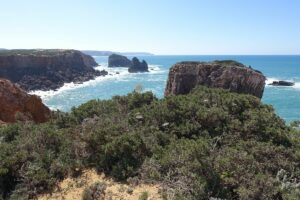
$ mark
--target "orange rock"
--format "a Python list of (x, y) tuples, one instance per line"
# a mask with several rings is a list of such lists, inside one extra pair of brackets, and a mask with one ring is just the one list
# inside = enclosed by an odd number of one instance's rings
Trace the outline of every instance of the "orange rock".
[(18, 120), (25, 121), (30, 120), (34, 121), (38, 123), (44, 122), (48, 120), (50, 115), (50, 109), (44, 105), (39, 97), (34, 95), (30, 95), (8, 80), (4, 79), (0, 79), (0, 121), (5, 122), (15, 122)]

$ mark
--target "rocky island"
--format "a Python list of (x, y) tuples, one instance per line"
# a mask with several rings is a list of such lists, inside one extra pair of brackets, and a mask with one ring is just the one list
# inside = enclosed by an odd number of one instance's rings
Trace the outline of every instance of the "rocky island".
[(271, 83), (267, 85), (278, 86), (293, 86), (296, 84), (294, 82), (284, 81), (274, 81)]
[(0, 77), (3, 78), (8, 79), (14, 83), (16, 83), (23, 89), (27, 91), (34, 90), (45, 90), (56, 89), (64, 85), (64, 83), (75, 82), (79, 83), (93, 79), (98, 76), (108, 75), (106, 71), (98, 71), (93, 68), (98, 65), (92, 57), (76, 50), (63, 50), (59, 49), (45, 50), (38, 50), (10, 50), (0, 51)]
[(130, 73), (145, 72), (149, 72), (148, 67), (148, 65), (146, 61), (144, 59), (141, 63), (138, 58), (134, 57), (132, 60), (132, 64), (128, 69), (128, 70)]
[(20, 88), (9, 81), (10, 80), (0, 79), (0, 123), (9, 123), (19, 121), (28, 121), (43, 122), (47, 121), (50, 116), (50, 110), (44, 105), (39, 97), (34, 95), (30, 95)]
[(262, 73), (258, 71), (248, 67), (238, 62), (229, 60), (225, 61), (201, 62), (180, 62), (172, 66), (170, 70), (166, 88), (165, 93), (166, 96), (170, 95), (185, 94), (189, 93), (190, 91), (198, 85), (201, 85), (214, 88), (221, 88), (226, 89), (232, 92), (242, 93), (246, 94), (250, 94), (261, 98), (263, 94), (265, 83), (266, 78)]
[(116, 54), (113, 54), (108, 57), (108, 67), (130, 67), (132, 63), (126, 56), (124, 56)]
[(147, 63), (144, 59), (141, 63), (138, 58), (134, 57), (130, 60), (125, 56), (120, 55), (116, 54), (113, 54), (109, 56), (108, 61), (108, 67), (128, 67), (128, 71), (131, 73), (144, 72), (149, 72)]

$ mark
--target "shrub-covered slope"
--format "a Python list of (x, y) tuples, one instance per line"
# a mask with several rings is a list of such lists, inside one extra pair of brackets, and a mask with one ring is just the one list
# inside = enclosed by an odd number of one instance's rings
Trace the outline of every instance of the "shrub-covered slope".
[(233, 93), (220, 89), (210, 89), (200, 86), (187, 95), (170, 96), (160, 100), (156, 99), (151, 92), (141, 93), (132, 93), (126, 96), (117, 96), (105, 101), (94, 100), (74, 109), (69, 113), (54, 112), (52, 120), (47, 123), (38, 125), (29, 123), (9, 125), (0, 129), (0, 194), (5, 199), (26, 199), (35, 197), (39, 193), (51, 191), (57, 183), (69, 174), (78, 175), (82, 169), (94, 168), (120, 181), (136, 181), (150, 183), (159, 183), (165, 189), (160, 193), (164, 199), (207, 199), (211, 198), (230, 199), (299, 199), (300, 195), (300, 145), (299, 132), (295, 129), (287, 126), (275, 113), (271, 106), (262, 104), (259, 99), (253, 96)]

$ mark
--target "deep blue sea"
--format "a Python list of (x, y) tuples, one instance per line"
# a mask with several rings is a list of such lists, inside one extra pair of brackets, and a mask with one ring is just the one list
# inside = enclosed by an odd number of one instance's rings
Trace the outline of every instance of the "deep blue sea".
[(291, 87), (282, 87), (266, 86), (262, 101), (267, 104), (271, 104), (279, 115), (288, 123), (294, 120), (300, 119), (300, 56), (139, 56), (140, 59), (144, 59), (149, 63), (150, 72), (133, 74), (128, 73), (126, 68), (107, 68), (107, 61), (108, 57), (94, 57), (96, 61), (101, 65), (96, 68), (108, 70), (109, 75), (105, 77), (98, 77), (97, 79), (86, 82), (82, 84), (78, 85), (72, 83), (66, 84), (61, 88), (56, 91), (36, 91), (32, 93), (40, 95), (44, 103), (54, 110), (58, 109), (64, 111), (69, 111), (73, 106), (77, 106), (92, 99), (108, 99), (115, 95), (124, 95), (134, 90), (137, 85), (142, 85), (144, 91), (151, 90), (159, 98), (163, 97), (169, 69), (174, 63), (181, 61), (208, 61), (228, 59), (236, 60), (261, 71), (268, 78), (267, 83), (277, 80), (287, 80), (296, 82), (295, 86)]

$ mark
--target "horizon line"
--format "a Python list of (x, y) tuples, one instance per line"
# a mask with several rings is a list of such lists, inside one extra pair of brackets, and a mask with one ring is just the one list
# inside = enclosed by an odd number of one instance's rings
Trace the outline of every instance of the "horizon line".
[(167, 53), (153, 53), (150, 51), (124, 51), (104, 50), (85, 49), (67, 48), (11, 48), (13, 49), (7, 48), (0, 48), (0, 50), (33, 50), (37, 49), (44, 50), (58, 50), (63, 49), (61, 50), (66, 50), (71, 49), (69, 50), (88, 51), (96, 51), (103, 52), (122, 53), (126, 53), (149, 54), (153, 54), (151, 55), (144, 55), (147, 56), (300, 56), (300, 53), (294, 54), (285, 54), (287, 53), (273, 54), (269, 53), (263, 54), (250, 54), (252, 53), (246, 54), (231, 54), (233, 53), (228, 54), (224, 53), (225, 54), (218, 54), (220, 53), (214, 54), (205, 54), (207, 53), (202, 54), (198, 54), (192, 53), (194, 54), (180, 53), (173, 53), (175, 54)]

